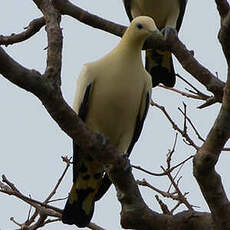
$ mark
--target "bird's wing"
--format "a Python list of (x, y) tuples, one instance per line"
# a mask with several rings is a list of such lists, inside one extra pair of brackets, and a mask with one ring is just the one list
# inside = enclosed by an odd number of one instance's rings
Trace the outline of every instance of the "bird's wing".
[[(74, 111), (84, 120), (86, 114), (82, 113), (83, 111), (81, 110), (86, 107), (85, 103), (88, 103), (88, 99), (87, 101), (89, 95), (88, 95), (91, 87), (90, 87), (94, 81), (93, 76), (90, 72), (90, 71), (87, 65), (84, 65), (78, 77), (77, 82), (76, 91), (73, 106)], [(81, 108), (82, 106), (83, 108)]]
[[(90, 221), (92, 217), (94, 208), (94, 203), (90, 197), (94, 195), (93, 193), (94, 189), (92, 185), (90, 188), (89, 184), (93, 179), (89, 180), (87, 173), (90, 169), (87, 164), (81, 157), (81, 149), (79, 145), (73, 140), (73, 185), (71, 190), (69, 196), (62, 214), (62, 222), (68, 224), (74, 224), (80, 227), (86, 226)], [(94, 84), (92, 77), (95, 75), (90, 73), (86, 64), (82, 70), (78, 78), (76, 91), (73, 108), (80, 118), (84, 121), (86, 120), (88, 111), (88, 106), (90, 101), (90, 97), (92, 93), (92, 89)]]
[(140, 136), (143, 126), (145, 120), (149, 107), (151, 95), (151, 89), (148, 91), (143, 93), (142, 99), (139, 112), (136, 121), (135, 129), (134, 131), (132, 140), (127, 151), (127, 155), (130, 156), (132, 150), (135, 144), (138, 140)]
[[(87, 65), (84, 65), (82, 71), (81, 71), (77, 81), (77, 85), (76, 92), (74, 100), (73, 108), (80, 118), (85, 122), (87, 115), (88, 111), (89, 99), (93, 86), (93, 80), (87, 68)], [(77, 176), (76, 172), (78, 172), (77, 168), (76, 163), (79, 159), (78, 152), (79, 147), (75, 141), (73, 141), (73, 182), (75, 182)]]
[(187, 0), (179, 0), (180, 9), (179, 14), (177, 21), (176, 26), (177, 31), (179, 31), (183, 20), (184, 15), (187, 2)]
[(123, 1), (127, 15), (128, 16), (130, 21), (132, 21), (133, 18), (131, 14), (131, 0), (123, 0)]
[[(88, 110), (89, 98), (90, 93), (92, 88), (92, 83), (88, 85), (85, 91), (85, 93), (81, 104), (79, 108), (79, 111), (78, 116), (85, 122)], [(78, 153), (79, 145), (78, 146), (74, 140), (73, 142), (73, 182), (76, 182), (76, 178), (77, 176), (76, 172), (78, 172), (77, 168), (77, 164), (78, 158), (79, 157), (77, 153)]]
[[(127, 152), (127, 156), (129, 157), (133, 148), (135, 144), (139, 138), (143, 127), (144, 121), (146, 117), (148, 110), (150, 102), (151, 94), (151, 81), (149, 78), (149, 82), (148, 84), (149, 86), (149, 90), (143, 92), (142, 98), (138, 115), (137, 115), (135, 127), (132, 140), (128, 148)], [(101, 185), (95, 197), (95, 201), (99, 200), (107, 191), (108, 190), (112, 183), (107, 174), (105, 174), (102, 181)]]

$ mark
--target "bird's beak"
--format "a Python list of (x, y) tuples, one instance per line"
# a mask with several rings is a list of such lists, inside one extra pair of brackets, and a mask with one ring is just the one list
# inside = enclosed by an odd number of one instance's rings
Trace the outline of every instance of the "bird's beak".
[(149, 31), (151, 32), (151, 35), (156, 36), (160, 36), (162, 39), (164, 37), (162, 33), (162, 32), (157, 29)]

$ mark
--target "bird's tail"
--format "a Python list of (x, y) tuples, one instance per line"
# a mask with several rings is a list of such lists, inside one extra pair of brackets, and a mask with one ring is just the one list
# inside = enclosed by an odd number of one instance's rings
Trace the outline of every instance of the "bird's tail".
[(154, 87), (161, 83), (168, 87), (173, 87), (175, 84), (175, 73), (173, 65), (172, 56), (170, 51), (151, 50), (150, 49), (146, 51), (146, 70), (151, 74), (152, 78), (152, 86)]
[(62, 214), (62, 222), (65, 224), (70, 224), (70, 225), (74, 224), (79, 227), (84, 227), (88, 225), (93, 215), (94, 209), (95, 197), (101, 184), (103, 171), (102, 172), (101, 167), (97, 168), (91, 168), (89, 162), (81, 162), (76, 178), (74, 178), (74, 183), (71, 190), (67, 201)]

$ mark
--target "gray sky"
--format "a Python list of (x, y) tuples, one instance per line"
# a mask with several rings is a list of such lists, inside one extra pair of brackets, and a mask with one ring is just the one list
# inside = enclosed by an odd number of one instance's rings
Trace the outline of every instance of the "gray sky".
[[(0, 131), (0, 174), (4, 174), (25, 194), (30, 195), (35, 199), (44, 200), (55, 184), (65, 166), (59, 158), (63, 155), (72, 155), (72, 146), (70, 138), (62, 132), (55, 122), (51, 119), (39, 100), (29, 93), (17, 87), (0, 76), (0, 100), (1, 108)], [(62, 87), (64, 96), (68, 103), (72, 105), (76, 79), (84, 63), (100, 58), (113, 48), (119, 42), (119, 38), (104, 32), (89, 27), (69, 17), (65, 16), (62, 21), (64, 40), (62, 77)], [(204, 0), (190, 0), (188, 4), (180, 35), (181, 39), (189, 49), (194, 50), (196, 58), (214, 73), (218, 71), (218, 75), (221, 80), (226, 80), (226, 64), (222, 54), (221, 48), (217, 40), (217, 33), (219, 25), (219, 18), (214, 1)], [(161, 112), (151, 107), (141, 137), (131, 156), (131, 164), (140, 165), (146, 169), (156, 172), (160, 172), (160, 166), (165, 164), (166, 153), (173, 145), (175, 134), (170, 125)], [(196, 107), (200, 105), (200, 101), (192, 101), (160, 88), (154, 88), (152, 97), (158, 103), (164, 105), (178, 124), (182, 127), (183, 119), (177, 108), (182, 106), (182, 101), (187, 104), (187, 111), (204, 138), (207, 134), (221, 106), (215, 105), (200, 111)], [(14, 0), (8, 0), (1, 3), (0, 14), (0, 34), (6, 35), (19, 32), (33, 19), (42, 15), (31, 0), (18, 1)], [(4, 48), (10, 55), (27, 68), (33, 68), (43, 72), (46, 64), (46, 53), (44, 49), (47, 45), (46, 35), (43, 29), (28, 41)], [(96, 204), (94, 216), (92, 221), (107, 229), (120, 229), (119, 220), (120, 205), (116, 198), (116, 191), (112, 187), (103, 198)], [(121, 0), (102, 0), (98, 1), (84, 0), (78, 0), (77, 5), (90, 12), (115, 22), (128, 25), (128, 20)], [(12, 215), (19, 222), (26, 221), (29, 206), (14, 198), (0, 193), (0, 230), (10, 230), (18, 228), (9, 219)], [(200, 211), (209, 211), (201, 195), (197, 184), (192, 175), (192, 163), (190, 162), (182, 170), (181, 188), (183, 192), (190, 192), (188, 198), (191, 204), (200, 206)], [(194, 153), (193, 149), (184, 145), (182, 138), (179, 136), (173, 164)], [(226, 176), (229, 153), (224, 152), (217, 166), (218, 172), (222, 174), (226, 191), (230, 192), (230, 185)], [(145, 178), (153, 185), (166, 190), (169, 184), (167, 178), (150, 177), (134, 170), (133, 171), (137, 179)], [(55, 198), (67, 196), (72, 183), (72, 172), (70, 169)], [(140, 190), (148, 205), (156, 211), (160, 211), (154, 197), (155, 193), (145, 188)], [(176, 71), (198, 86), (197, 82), (175, 62)], [(48, 225), (42, 229), (56, 230), (64, 228), (62, 223)], [(176, 87), (183, 90), (183, 86), (178, 79)], [(65, 229), (76, 229), (76, 227), (66, 225)], [(59, 202), (58, 206), (63, 208), (64, 202)], [(170, 204), (167, 200), (162, 199)]]

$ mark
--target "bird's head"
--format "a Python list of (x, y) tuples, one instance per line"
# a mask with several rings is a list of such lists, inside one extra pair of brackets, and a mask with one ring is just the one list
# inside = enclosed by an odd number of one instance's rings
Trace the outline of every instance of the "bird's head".
[(156, 26), (154, 21), (151, 17), (145, 16), (140, 16), (135, 18), (134, 18), (131, 23), (129, 27), (129, 30), (132, 31), (133, 35), (140, 38), (145, 39), (151, 35), (153, 34), (157, 34), (161, 36), (163, 35), (161, 33)]

